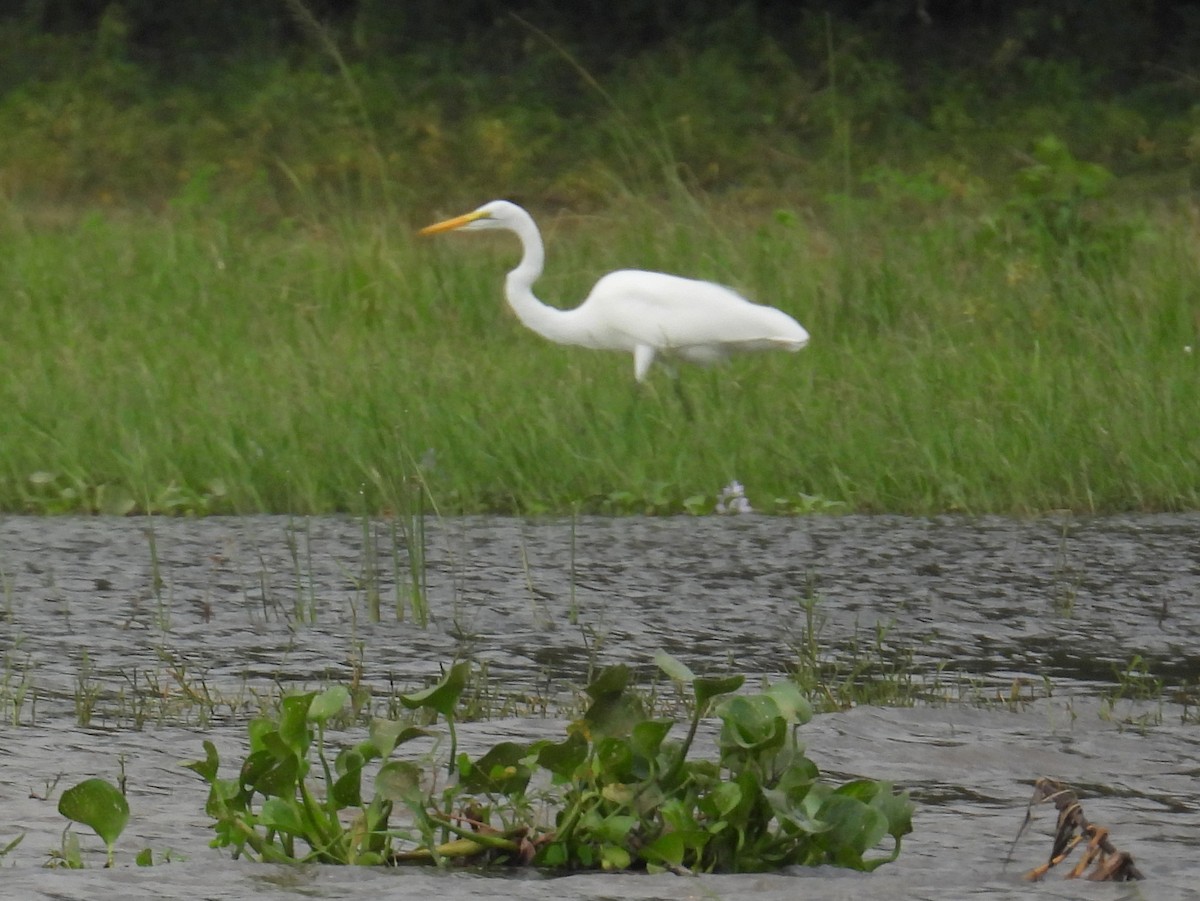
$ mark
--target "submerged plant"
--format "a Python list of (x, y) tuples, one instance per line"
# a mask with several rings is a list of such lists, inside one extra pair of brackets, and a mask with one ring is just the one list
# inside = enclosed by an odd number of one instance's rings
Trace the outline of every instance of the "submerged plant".
[[(211, 785), (207, 811), (214, 819), (214, 844), (261, 861), (375, 864), (408, 862), (524, 864), (555, 869), (739, 872), (770, 870), (786, 866), (829, 864), (867, 871), (898, 857), (902, 836), (911, 831), (912, 802), (886, 782), (858, 779), (839, 786), (824, 782), (798, 739), (798, 729), (812, 717), (811, 707), (791, 682), (778, 683), (753, 694), (737, 695), (744, 677), (698, 678), (676, 659), (660, 653), (657, 666), (671, 679), (690, 688), (690, 717), (682, 738), (671, 735), (683, 723), (649, 715), (623, 664), (604, 669), (586, 689), (590, 704), (561, 741), (501, 742), (476, 759), (451, 751), (451, 782), (440, 787), (436, 767), (390, 757), (399, 745), (426, 732), (394, 720), (375, 719), (366, 740), (329, 758), (323, 724), (351, 700), (345, 688), (285, 697), (278, 719), (259, 718), (250, 724), (250, 752), (235, 779), (219, 778), (219, 756), (211, 742), (205, 742), (206, 758), (188, 765)], [(453, 722), (453, 711), (466, 684), (467, 664), (458, 664), (435, 686), (404, 699), (407, 706), (425, 708)], [(703, 719), (713, 714), (719, 722), (714, 758), (690, 757)], [(363, 794), (363, 776), (377, 762), (371, 795)], [(889, 835), (891, 852), (868, 856)], [(392, 821), (397, 809), (407, 813), (399, 824)]]

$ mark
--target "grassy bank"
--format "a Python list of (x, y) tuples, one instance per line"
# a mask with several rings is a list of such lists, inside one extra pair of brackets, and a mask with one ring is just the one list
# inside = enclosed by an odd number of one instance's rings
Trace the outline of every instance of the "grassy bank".
[(540, 292), (549, 301), (572, 306), (603, 271), (630, 264), (723, 280), (794, 314), (815, 336), (802, 354), (742, 358), (716, 370), (685, 369), (681, 383), (695, 411), (689, 420), (664, 373), (635, 391), (630, 358), (551, 345), (521, 327), (501, 300), (502, 275), (518, 253), (510, 236), (417, 239), (404, 216), (326, 216), (263, 229), (223, 217), (97, 214), (56, 224), (14, 210), (3, 222), (0, 257), (5, 375), (0, 386), (0, 507), (6, 510), (325, 511), (406, 509), (419, 482), (444, 511), (707, 511), (724, 485), (739, 480), (756, 510), (803, 510), (833, 502), (857, 510), (1005, 512), (1195, 508), (1200, 502), (1197, 323), (1198, 225), (1186, 209), (1160, 209), (1132, 228), (1049, 237), (1022, 214), (999, 228), (975, 218), (914, 215), (876, 203), (843, 206), (821, 221), (798, 208), (770, 212), (703, 200), (653, 205), (627, 203), (587, 217), (543, 216), (550, 259)]
[[(505, 54), (466, 42), (378, 47), (318, 23), (295, 4), (303, 42), (213, 55), (148, 55), (114, 4), (91, 31), (33, 33), (29, 22), (0, 22), (6, 82), (0, 113), (0, 510), (200, 511), (406, 511), (423, 491), (444, 511), (710, 511), (724, 486), (740, 481), (756, 510), (995, 511), (1177, 509), (1200, 506), (1198, 386), (1200, 219), (1196, 205), (1195, 78), (1166, 66), (1141, 67), (1133, 48), (1118, 71), (1083, 31), (1075, 44), (1039, 41), (1051, 20), (1023, 32), (922, 32), (920, 55), (894, 29), (810, 15), (774, 32), (740, 15), (604, 60), (516, 18), (495, 28)], [(549, 238), (549, 271), (537, 290), (550, 302), (570, 307), (609, 269), (637, 266), (720, 280), (793, 314), (814, 336), (800, 356), (746, 358), (718, 371), (684, 371), (692, 418), (662, 373), (637, 392), (630, 359), (551, 345), (522, 329), (501, 300), (502, 275), (518, 254), (511, 236), (415, 238), (414, 228), (500, 195), (527, 202)]]

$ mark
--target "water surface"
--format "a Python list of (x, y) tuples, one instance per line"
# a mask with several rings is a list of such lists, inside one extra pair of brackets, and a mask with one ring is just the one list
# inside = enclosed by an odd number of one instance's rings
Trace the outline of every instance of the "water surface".
[[(1200, 515), (1034, 520), (894, 517), (582, 519), (576, 522), (472, 518), (427, 523), (425, 573), (432, 623), (416, 625), (403, 588), (411, 581), (406, 544), (386, 522), (268, 517), (202, 519), (0, 518), (0, 651), (4, 656), (0, 745), (0, 843), (25, 830), (2, 876), (13, 898), (339, 896), (365, 890), (400, 898), (793, 898), (803, 891), (822, 898), (1187, 897), (1200, 874), (1194, 851), (1200, 815), (1196, 725), (1174, 690), (1200, 679)], [(505, 878), (428, 872), (256, 866), (209, 849), (203, 783), (178, 763), (201, 755), (201, 740), (213, 738), (228, 761), (244, 753), (244, 720), (280, 690), (360, 677), (384, 708), (389, 696), (421, 686), (459, 653), (485, 664), (499, 717), (465, 729), (467, 749), (483, 749), (503, 736), (527, 740), (561, 733), (561, 715), (594, 665), (623, 660), (651, 678), (653, 652), (664, 647), (699, 671), (781, 676), (794, 667), (811, 625), (826, 661), (850, 661), (874, 643), (936, 702), (898, 708), (865, 707), (819, 716), (806, 730), (810, 754), (830, 775), (886, 777), (910, 789), (920, 806), (900, 860), (868, 877), (826, 869), (762, 876), (685, 878), (599, 875)], [(1092, 820), (1105, 824), (1151, 879), (1139, 888), (1049, 882), (1031, 889), (1018, 874), (1045, 859), (1053, 812), (1044, 812), (1004, 866), (1035, 778), (1042, 774), (1072, 783)], [(60, 789), (92, 774), (114, 779), (124, 758), (133, 815), (113, 871), (41, 870), (65, 823), (54, 809)], [(146, 847), (179, 852), (187, 859), (146, 870), (132, 867), (133, 854)], [(201, 721), (187, 691), (217, 699)]]

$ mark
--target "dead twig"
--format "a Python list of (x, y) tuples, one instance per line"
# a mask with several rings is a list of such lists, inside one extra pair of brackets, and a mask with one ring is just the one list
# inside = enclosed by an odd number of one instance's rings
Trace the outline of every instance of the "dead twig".
[(1033, 806), (1052, 801), (1058, 811), (1057, 829), (1048, 861), (1025, 874), (1025, 880), (1040, 881), (1049, 871), (1062, 862), (1081, 844), (1086, 843), (1081, 857), (1065, 878), (1085, 878), (1092, 881), (1129, 881), (1142, 879), (1143, 875), (1136, 867), (1132, 855), (1116, 848), (1109, 839), (1109, 829), (1088, 822), (1076, 794), (1063, 784), (1044, 777), (1038, 779), (1022, 825), (1013, 844), (1013, 849), (1031, 821)]

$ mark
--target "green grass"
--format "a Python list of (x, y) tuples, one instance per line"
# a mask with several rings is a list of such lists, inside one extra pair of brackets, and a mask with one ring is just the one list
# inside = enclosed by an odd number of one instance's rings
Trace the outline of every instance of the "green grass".
[[(0, 511), (412, 513), (415, 484), (438, 512), (705, 512), (735, 479), (759, 511), (855, 510), (992, 512), (1166, 510), (1200, 507), (1200, 419), (1195, 414), (1200, 326), (1193, 288), (1200, 273), (1200, 228), (1189, 200), (1196, 178), (1193, 80), (1151, 69), (1127, 85), (1087, 39), (1042, 58), (1029, 46), (1004, 63), (990, 34), (957, 51), (915, 59), (898, 35), (824, 15), (771, 37), (737, 16), (601, 65), (562, 37), (512, 22), (523, 49), (512, 57), (441, 44), (392, 51), (316, 25), (296, 4), (310, 49), (234, 52), (215, 76), (201, 57), (173, 74), (139, 55), (117, 7), (89, 33), (50, 35), (15, 21), (0, 29), (12, 86), (0, 103)], [(550, 265), (538, 291), (557, 305), (575, 305), (605, 271), (630, 265), (719, 280), (797, 316), (814, 338), (801, 355), (752, 358), (682, 376), (692, 419), (661, 372), (639, 392), (629, 358), (551, 345), (523, 329), (502, 303), (502, 276), (518, 254), (511, 236), (415, 238), (414, 228), (505, 193), (527, 202), (547, 232)]]
[(419, 475), (440, 511), (613, 512), (700, 510), (735, 478), (758, 510), (795, 509), (802, 494), (843, 503), (851, 510), (1010, 512), (1195, 508), (1200, 500), (1200, 419), (1194, 415), (1200, 363), (1194, 298), (1199, 231), (1185, 212), (1157, 211), (1129, 248), (1103, 234), (1085, 256), (1072, 241), (1051, 242), (1033, 225), (1001, 241), (981, 241), (976, 221), (945, 214), (910, 217), (881, 202), (834, 210), (828, 228), (800, 208), (765, 213), (702, 199), (690, 204), (624, 204), (586, 218), (542, 215), (549, 265), (538, 290), (547, 301), (574, 306), (603, 272), (626, 265), (717, 278), (794, 314), (814, 336), (803, 353), (740, 358), (714, 371), (686, 368), (681, 380), (695, 412), (689, 420), (663, 372), (637, 391), (629, 357), (549, 344), (523, 328), (503, 305), (502, 277), (519, 252), (511, 236), (414, 237), (424, 219), (336, 214), (270, 229), (219, 216), (98, 214), (52, 223), (14, 208), (0, 225), (0, 292), (5, 298), (0, 354), (7, 371), (0, 388), (0, 508), (12, 511), (404, 511), (411, 505), (412, 479)]

